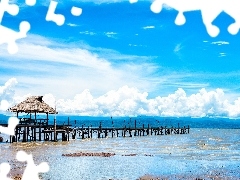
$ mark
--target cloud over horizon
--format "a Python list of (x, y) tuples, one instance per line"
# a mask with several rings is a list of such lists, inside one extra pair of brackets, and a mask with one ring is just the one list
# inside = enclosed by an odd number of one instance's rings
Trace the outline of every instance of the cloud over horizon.
[(200, 117), (213, 116), (232, 117), (236, 117), (240, 115), (240, 98), (236, 99), (232, 104), (228, 101), (222, 89), (217, 89), (213, 91), (208, 91), (203, 88), (199, 90), (196, 94), (192, 94), (188, 96), (185, 91), (181, 88), (178, 89), (173, 93), (163, 97), (159, 96), (152, 98), (148, 98), (148, 92), (141, 92), (135, 88), (131, 88), (127, 86), (123, 86), (117, 90), (113, 90), (108, 92), (100, 97), (94, 98), (91, 94), (89, 90), (85, 90), (81, 93), (76, 95), (73, 99), (69, 99), (65, 100), (63, 99), (57, 100), (57, 107), (59, 112), (68, 113), (91, 116), (135, 116), (142, 115), (157, 116), (180, 117)]
[[(229, 117), (238, 118), (240, 115), (240, 97), (237, 97), (234, 101), (230, 102), (222, 89), (216, 89), (208, 92), (205, 88), (200, 89), (197, 93), (187, 95), (184, 89), (180, 88), (167, 96), (158, 96), (154, 98), (149, 98), (147, 92), (141, 92), (136, 88), (124, 86), (116, 90), (112, 90), (98, 97), (94, 97), (88, 89), (86, 89), (79, 94), (76, 94), (73, 98), (65, 99), (56, 99), (54, 95), (50, 93), (44, 95), (44, 101), (54, 108), (56, 102), (57, 111), (61, 114), (69, 114), (87, 116), (136, 116), (141, 115), (154, 116), (177, 117)], [(0, 111), (3, 112), (8, 108), (22, 101), (27, 97), (31, 94), (26, 94), (25, 96), (21, 97), (15, 95), (15, 91), (14, 89), (17, 82), (16, 78), (11, 78), (2, 86), (0, 86), (0, 103), (1, 101)]]
[(3, 86), (0, 86), (0, 111), (5, 111), (9, 108), (10, 104), (14, 103), (14, 99), (13, 98), (15, 94), (14, 88), (17, 83), (18, 83), (16, 79), (17, 78), (13, 78), (9, 79)]

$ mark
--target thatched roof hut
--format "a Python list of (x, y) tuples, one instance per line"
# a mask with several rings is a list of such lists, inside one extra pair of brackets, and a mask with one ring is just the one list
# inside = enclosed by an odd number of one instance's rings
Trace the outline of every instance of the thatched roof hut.
[(22, 113), (40, 113), (53, 114), (57, 114), (57, 113), (55, 109), (51, 107), (42, 100), (43, 96), (30, 96), (32, 97), (28, 97), (27, 99), (20, 103), (10, 108), (9, 107), (9, 111), (13, 112)]
[[(37, 124), (48, 125), (48, 116), (50, 114), (57, 114), (56, 110), (55, 109), (51, 107), (42, 100), (43, 96), (30, 96), (32, 97), (28, 97), (27, 99), (20, 103), (8, 109), (8, 111), (17, 113), (17, 118), (19, 115), (19, 113), (26, 113), (31, 117), (24, 117), (20, 119), (20, 124), (30, 124), (32, 123)], [(37, 113), (45, 113), (47, 116), (46, 118), (37, 118)], [(34, 116), (32, 118), (32, 114), (33, 112)]]

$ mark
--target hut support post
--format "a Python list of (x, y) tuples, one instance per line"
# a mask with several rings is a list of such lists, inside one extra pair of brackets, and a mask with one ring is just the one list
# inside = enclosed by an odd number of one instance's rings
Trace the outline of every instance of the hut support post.
[(41, 126), (39, 126), (39, 141), (41, 141)]
[(57, 139), (56, 134), (57, 136), (56, 131), (56, 116), (54, 119), (54, 140), (56, 143)]
[[(48, 122), (49, 118), (48, 117), (48, 112), (47, 114), (47, 120), (46, 124), (48, 127)], [(56, 110), (55, 108), (55, 112), (56, 114)]]
[(36, 110), (35, 112), (35, 118), (34, 123), (36, 126), (36, 120), (37, 122), (36, 118), (37, 120), (36, 114)]

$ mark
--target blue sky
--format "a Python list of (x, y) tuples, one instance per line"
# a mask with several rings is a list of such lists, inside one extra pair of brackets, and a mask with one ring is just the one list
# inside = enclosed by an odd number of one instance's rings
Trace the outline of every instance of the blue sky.
[[(87, 89), (91, 92), (92, 97), (98, 97), (112, 90), (117, 90), (122, 87), (136, 88), (140, 92), (148, 92), (148, 98), (163, 97), (167, 96), (182, 88), (187, 96), (198, 93), (200, 89), (204, 88), (208, 91), (214, 91), (218, 88), (224, 91), (226, 98), (230, 101), (238, 99), (240, 91), (240, 50), (240, 34), (230, 35), (226, 28), (235, 21), (225, 13), (220, 14), (213, 23), (219, 27), (221, 31), (217, 37), (213, 38), (207, 32), (202, 20), (201, 11), (188, 12), (184, 14), (187, 21), (183, 26), (177, 26), (174, 22), (177, 14), (175, 10), (166, 8), (159, 14), (153, 13), (150, 9), (151, 1), (140, 1), (131, 5), (127, 0), (112, 1), (108, 0), (86, 1), (76, 0), (72, 1), (59, 1), (56, 12), (64, 15), (66, 19), (64, 25), (58, 26), (53, 22), (47, 22), (45, 18), (50, 1), (38, 1), (34, 7), (27, 7), (20, 1), (15, 2), (21, 7), (18, 16), (11, 16), (6, 13), (1, 24), (17, 31), (20, 21), (27, 20), (31, 24), (31, 28), (26, 38), (17, 41), (20, 51), (14, 55), (9, 55), (6, 49), (6, 44), (1, 45), (0, 56), (0, 85), (15, 77), (18, 82), (14, 89), (16, 95), (23, 96), (27, 94), (40, 95), (51, 93), (58, 99), (70, 99)], [(77, 17), (71, 15), (70, 11), (72, 6), (81, 7), (83, 11), (81, 16)]]

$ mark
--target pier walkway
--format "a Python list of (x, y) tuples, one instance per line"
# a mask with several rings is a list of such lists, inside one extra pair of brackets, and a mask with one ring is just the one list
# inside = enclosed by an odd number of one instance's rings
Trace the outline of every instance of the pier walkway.
[[(40, 141), (68, 141), (72, 139), (100, 138), (104, 138), (111, 137), (111, 138), (118, 137), (124, 137), (143, 136), (162, 135), (185, 134), (189, 134), (190, 130), (190, 126), (184, 127), (180, 127), (178, 124), (178, 127), (151, 127), (149, 123), (147, 126), (143, 124), (140, 128), (136, 126), (137, 123), (135, 119), (135, 127), (126, 126), (122, 127), (102, 127), (101, 121), (99, 126), (97, 127), (88, 126), (86, 127), (83, 125), (79, 127), (72, 127), (68, 121), (68, 125), (59, 125), (53, 126), (55, 125), (27, 124), (20, 124), (16, 127), (14, 136), (10, 136), (10, 140), (8, 142), (12, 143), (13, 142), (17, 142)], [(2, 126), (7, 126), (7, 124), (0, 124)]]

